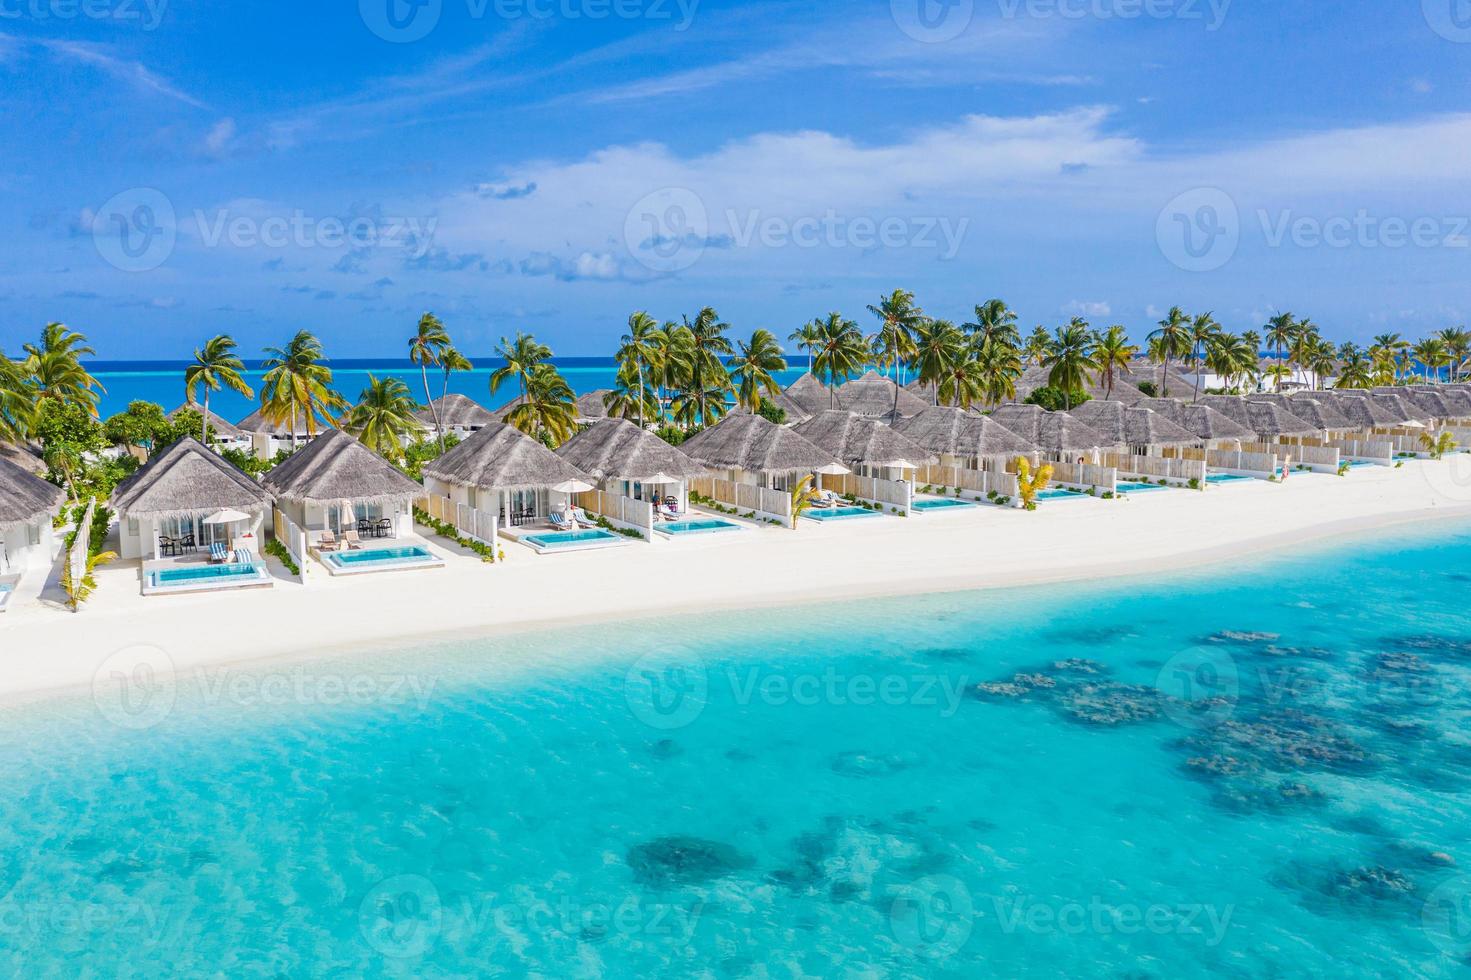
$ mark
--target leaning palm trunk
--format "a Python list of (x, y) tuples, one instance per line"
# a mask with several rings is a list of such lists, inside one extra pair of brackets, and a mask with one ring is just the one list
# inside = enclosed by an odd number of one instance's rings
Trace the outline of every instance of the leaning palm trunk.
[(201, 443), (207, 447), (209, 446), (208, 433), (209, 405), (209, 390), (207, 385), (204, 390), (203, 405), (204, 411), (201, 426)]
[[(431, 395), (427, 375), (427, 364), (421, 360), (421, 376), (426, 398), (430, 408), (441, 453), (445, 451), (443, 428), (440, 423), (437, 407), (434, 402)], [(446, 389), (448, 380), (448, 373), (446, 373)]]

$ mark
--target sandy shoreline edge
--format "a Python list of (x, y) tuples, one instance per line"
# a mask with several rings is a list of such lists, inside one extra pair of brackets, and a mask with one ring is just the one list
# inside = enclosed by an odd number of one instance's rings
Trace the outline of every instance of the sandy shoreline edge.
[(1384, 532), (1395, 527), (1471, 520), (1471, 490), (1448, 467), (1471, 467), (1468, 463), (1428, 461), (1341, 478), (1303, 474), (1280, 485), (1261, 483), (1214, 488), (1208, 492), (1158, 491), (1123, 501), (1062, 501), (1030, 514), (993, 507), (800, 530), (757, 529), (704, 541), (640, 543), (609, 551), (542, 557), (508, 545), (509, 563), (490, 567), (431, 540), (450, 560), (446, 569), (334, 580), (320, 576), (308, 587), (280, 581), (271, 591), (150, 599), (137, 595), (137, 566), (105, 569), (97, 601), (76, 616), (43, 605), (0, 618), (0, 707), (9, 709), (88, 694), (100, 669), (119, 652), (141, 646), (159, 648), (181, 676), (213, 669), (373, 657), (418, 646), (484, 641), (515, 635), (601, 623), (914, 595), (1017, 588), (1200, 570), (1270, 552)]

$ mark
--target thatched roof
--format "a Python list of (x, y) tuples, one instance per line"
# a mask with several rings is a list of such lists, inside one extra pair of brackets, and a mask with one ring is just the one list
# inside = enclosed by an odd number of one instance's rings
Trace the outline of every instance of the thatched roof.
[(1152, 398), (1141, 401), (1140, 406), (1156, 412), (1195, 434), (1198, 440), (1208, 442), (1222, 440), (1253, 440), (1257, 437), (1254, 431), (1217, 410), (1206, 405), (1193, 405), (1175, 398)]
[(1055, 452), (1084, 452), (1116, 445), (1108, 436), (1094, 430), (1066, 412), (1049, 412), (1036, 405), (1002, 405), (991, 414), (993, 419), (1022, 436), (1043, 450)]
[(965, 458), (1008, 457), (1033, 453), (1037, 447), (1015, 432), (990, 418), (949, 406), (931, 406), (918, 414), (892, 423), (893, 428), (930, 452)]
[(706, 473), (706, 468), (656, 435), (624, 419), (605, 418), (591, 424), (556, 450), (556, 455), (583, 472), (599, 479), (650, 482), (651, 478), (663, 475), (680, 481)]
[[(237, 430), (249, 434), (261, 434), (282, 437), (290, 436), (291, 423), (289, 419), (277, 422), (267, 420), (262, 409), (257, 409), (236, 424)], [(308, 435), (306, 415), (299, 415), (296, 421), (296, 435)], [(315, 430), (319, 433), (330, 427), (318, 419)]]
[(803, 374), (783, 391), (786, 400), (798, 407), (801, 417), (809, 418), (824, 411), (843, 407), (836, 391), (823, 384), (814, 374), (809, 372)]
[(40, 455), (38, 450), (30, 446), (10, 443), (0, 442), (0, 459), (8, 462), (38, 476), (45, 476), (48, 471), (48, 467)]
[(426, 427), (433, 427), (436, 410), (440, 423), (447, 428), (472, 428), (485, 425), (496, 420), (491, 412), (472, 399), (462, 394), (452, 393), (431, 401), (431, 406), (420, 409), (417, 414), (417, 419)]
[(1411, 421), (1418, 422), (1427, 422), (1431, 420), (1432, 416), (1409, 400), (1398, 394), (1383, 393), (1375, 391), (1367, 396), (1385, 409), (1388, 413), (1394, 416), (1397, 424)]
[(1444, 394), (1427, 386), (1413, 386), (1403, 389), (1402, 396), (1408, 398), (1411, 404), (1422, 411), (1431, 413), (1436, 420), (1443, 420), (1459, 417), (1461, 413), (1452, 407)]
[(1071, 415), (1119, 445), (1144, 446), (1176, 446), (1193, 444), (1199, 439), (1193, 432), (1184, 428), (1165, 416), (1145, 408), (1132, 407), (1117, 401), (1092, 401), (1070, 411)]
[(437, 459), (425, 464), (423, 468), (424, 475), (452, 484), (488, 490), (508, 491), (545, 488), (571, 480), (594, 483), (595, 479), (520, 430), (500, 422), (492, 422)]
[(115, 488), (111, 500), (112, 508), (130, 516), (180, 516), (213, 512), (225, 508), (243, 511), (261, 510), (272, 503), (272, 495), (252, 478), (191, 437), (185, 437), (157, 454)]
[(1275, 439), (1281, 436), (1306, 436), (1321, 435), (1320, 430), (1310, 422), (1297, 417), (1276, 405), (1269, 402), (1249, 400), (1241, 396), (1221, 395), (1210, 395), (1201, 397), (1200, 403), (1216, 409), (1239, 423), (1248, 427), (1261, 439)]
[(900, 387), (893, 381), (871, 370), (859, 378), (847, 382), (837, 388), (838, 407), (866, 417), (877, 418), (896, 411), (903, 416), (916, 414), (929, 406), (913, 393)]
[[(1127, 404), (1134, 404), (1146, 398), (1137, 386), (1140, 381), (1157, 381), (1157, 377), (1149, 375), (1135, 375), (1126, 369), (1116, 372), (1112, 392), (1107, 392), (1099, 379), (1090, 375), (1084, 386), (1084, 391), (1094, 400), (1110, 400)], [(1040, 366), (1034, 366), (1025, 370), (1015, 383), (1016, 401), (1022, 401), (1036, 390), (1049, 384), (1050, 369)]]
[(580, 421), (588, 421), (608, 418), (608, 413), (603, 400), (604, 396), (611, 393), (611, 389), (597, 389), (579, 396), (576, 400), (576, 418)]
[(680, 448), (689, 457), (714, 469), (738, 469), (751, 472), (788, 473), (816, 470), (839, 462), (835, 456), (819, 448), (792, 429), (774, 424), (759, 415), (749, 414), (733, 414), (685, 441)]
[(66, 495), (61, 488), (4, 459), (0, 459), (0, 532), (14, 526), (48, 520), (59, 512)]
[(866, 464), (873, 466), (890, 466), (905, 462), (918, 466), (936, 460), (931, 452), (888, 425), (875, 419), (868, 419), (847, 411), (826, 411), (794, 427), (794, 431), (819, 448), (835, 456), (846, 465)]
[[(246, 433), (236, 425), (227, 421), (211, 410), (206, 418), (207, 425), (214, 429), (216, 436), (223, 439), (237, 439), (245, 437)], [(186, 411), (192, 411), (204, 416), (204, 410), (200, 404), (186, 401), (168, 414), (168, 418), (173, 420)]]
[(1316, 393), (1319, 401), (1327, 401), (1359, 429), (1392, 427), (1405, 421), (1398, 412), (1377, 401), (1361, 390), (1342, 390)]
[(1320, 392), (1304, 392), (1291, 395), (1276, 395), (1256, 396), (1264, 400), (1277, 404), (1290, 413), (1312, 424), (1321, 431), (1350, 431), (1360, 427), (1331, 401), (1316, 397)]
[(1439, 392), (1440, 396), (1452, 412), (1450, 417), (1458, 419), (1471, 419), (1471, 392), (1458, 389), (1446, 389)]
[(341, 501), (384, 503), (414, 498), (423, 494), (423, 488), (361, 442), (341, 430), (333, 429), (316, 438), (265, 474), (262, 483), (282, 499), (329, 505)]

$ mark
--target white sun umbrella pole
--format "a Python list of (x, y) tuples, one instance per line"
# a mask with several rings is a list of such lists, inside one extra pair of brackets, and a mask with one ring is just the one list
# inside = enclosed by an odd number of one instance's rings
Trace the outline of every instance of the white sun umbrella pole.
[(561, 492), (567, 496), (566, 512), (570, 516), (574, 506), (572, 495), (578, 493), (586, 492), (596, 489), (593, 485), (580, 480), (573, 479), (552, 485), (548, 489), (555, 492)]

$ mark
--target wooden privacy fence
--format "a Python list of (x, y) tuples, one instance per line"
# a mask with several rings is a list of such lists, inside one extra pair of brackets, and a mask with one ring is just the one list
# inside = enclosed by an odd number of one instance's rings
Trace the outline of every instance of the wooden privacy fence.
[(308, 574), (309, 564), (307, 560), (308, 550), (308, 542), (306, 533), (288, 517), (278, 509), (273, 509), (273, 537), (284, 546), (298, 569), (297, 580), (305, 584)]
[(759, 517), (778, 521), (787, 525), (792, 524), (790, 493), (714, 477), (698, 477), (689, 484), (691, 490), (726, 507), (735, 509), (739, 517), (753, 512)]
[(1264, 479), (1277, 476), (1278, 458), (1275, 454), (1240, 451), (1210, 450), (1207, 454), (1207, 466), (1212, 471)]
[(66, 558), (69, 565), (73, 582), (80, 583), (85, 575), (90, 557), (91, 534), (96, 512), (96, 498), (90, 498), (78, 526), (71, 548)]
[(1018, 482), (1015, 473), (971, 469), (955, 466), (932, 464), (920, 468), (917, 472), (916, 482), (938, 488), (956, 488), (962, 497), (986, 498), (990, 493), (1015, 499), (1018, 495)]
[(1053, 472), (1053, 484), (1093, 490), (1100, 494), (1117, 492), (1118, 471), (1112, 467), (1096, 465), (1061, 462), (1052, 462)]
[(1243, 452), (1266, 454), (1275, 454), (1280, 460), (1290, 457), (1293, 467), (1303, 466), (1314, 472), (1337, 473), (1341, 461), (1339, 448), (1295, 442), (1274, 444), (1264, 443), (1242, 443)]
[(603, 516), (616, 527), (621, 527), (637, 531), (643, 535), (645, 541), (653, 541), (653, 503), (601, 490), (592, 490), (577, 495), (577, 504), (586, 511)]
[(495, 545), (499, 526), (497, 515), (464, 504), (458, 503), (447, 497), (432, 495), (417, 501), (415, 505), (439, 521), (452, 525), (463, 535), (489, 545)]
[(1394, 447), (1391, 442), (1380, 440), (1341, 439), (1332, 441), (1330, 445), (1338, 448), (1343, 458), (1352, 460), (1384, 464), (1393, 463)]
[(1171, 458), (1162, 456), (1115, 453), (1105, 453), (1100, 457), (1103, 465), (1114, 468), (1119, 474), (1134, 478), (1188, 485), (1194, 480), (1198, 489), (1205, 487), (1206, 465), (1204, 459)]
[(822, 489), (863, 500), (889, 508), (897, 508), (907, 514), (912, 504), (912, 487), (907, 483), (900, 481), (891, 481), (849, 473), (845, 474), (824, 474), (819, 477)]

